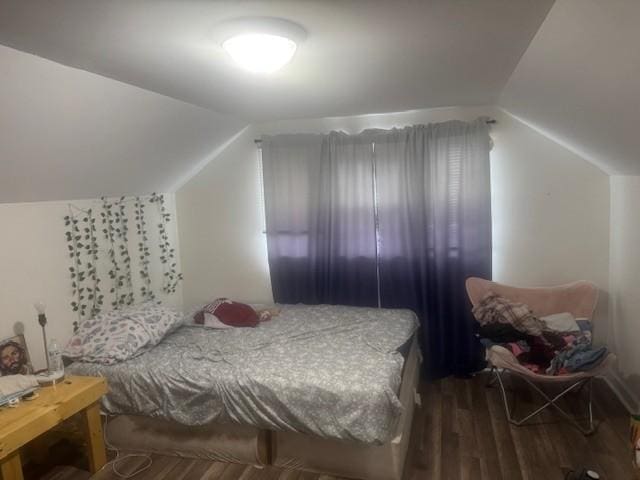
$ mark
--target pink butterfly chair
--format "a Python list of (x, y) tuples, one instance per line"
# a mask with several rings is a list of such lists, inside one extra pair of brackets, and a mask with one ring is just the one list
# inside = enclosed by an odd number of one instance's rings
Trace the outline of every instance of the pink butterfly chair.
[[(520, 364), (511, 351), (501, 346), (495, 345), (487, 350), (486, 357), (491, 368), (491, 383), (497, 379), (501, 391), (507, 418), (510, 423), (520, 426), (549, 407), (553, 407), (580, 430), (584, 435), (595, 433), (592, 408), (592, 384), (593, 378), (605, 372), (615, 361), (615, 356), (611, 353), (594, 369), (587, 371), (555, 376), (535, 373)], [(577, 318), (583, 318), (591, 320), (598, 300), (598, 289), (594, 284), (584, 281), (579, 281), (565, 285), (541, 288), (521, 288), (504, 285), (477, 277), (469, 277), (466, 282), (467, 293), (474, 307), (478, 304), (487, 292), (491, 291), (512, 301), (527, 304), (536, 316), (544, 316), (556, 313), (568, 312)], [(523, 379), (546, 400), (545, 404), (519, 420), (513, 417), (508, 403), (502, 375), (505, 371), (518, 376)], [(558, 405), (558, 401), (571, 391), (580, 391), (586, 384), (588, 388), (588, 427), (586, 428)], [(535, 384), (569, 384), (559, 393), (552, 398)]]

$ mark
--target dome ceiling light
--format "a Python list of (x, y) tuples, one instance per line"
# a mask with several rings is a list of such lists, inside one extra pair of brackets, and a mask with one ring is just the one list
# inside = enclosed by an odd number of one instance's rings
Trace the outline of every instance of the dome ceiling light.
[(298, 44), (306, 38), (306, 31), (300, 25), (284, 19), (272, 17), (243, 17), (224, 22), (216, 27), (216, 36), (222, 47), (237, 64), (244, 69), (254, 73), (271, 73), (278, 70), (291, 61), (297, 49)]

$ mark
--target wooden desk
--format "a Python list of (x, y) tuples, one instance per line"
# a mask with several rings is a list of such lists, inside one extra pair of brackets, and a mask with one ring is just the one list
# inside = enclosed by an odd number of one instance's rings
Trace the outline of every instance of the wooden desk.
[(99, 400), (107, 391), (106, 379), (99, 377), (88, 377), (70, 376), (58, 385), (45, 387), (38, 390), (39, 397), (31, 401), (22, 401), (17, 408), (0, 407), (0, 477), (4, 480), (23, 480), (20, 456), (20, 448), (30, 441), (77, 413), (82, 412), (89, 462), (92, 474), (98, 471), (106, 462), (106, 457), (100, 413)]

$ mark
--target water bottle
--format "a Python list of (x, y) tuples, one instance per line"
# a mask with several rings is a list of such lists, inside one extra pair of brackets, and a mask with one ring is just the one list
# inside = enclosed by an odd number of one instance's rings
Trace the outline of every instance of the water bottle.
[(56, 339), (52, 338), (49, 343), (48, 349), (49, 361), (49, 375), (55, 380), (64, 377), (64, 366), (62, 358), (62, 354)]

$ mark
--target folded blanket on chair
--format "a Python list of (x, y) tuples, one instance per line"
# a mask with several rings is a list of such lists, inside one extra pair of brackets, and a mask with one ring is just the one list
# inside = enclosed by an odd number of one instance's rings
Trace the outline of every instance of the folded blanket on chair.
[(533, 313), (528, 306), (522, 303), (513, 302), (490, 291), (485, 294), (478, 305), (473, 308), (472, 312), (477, 321), (482, 325), (494, 323), (510, 324), (516, 329), (524, 333), (535, 336), (541, 335), (544, 328), (544, 323), (538, 318)]

